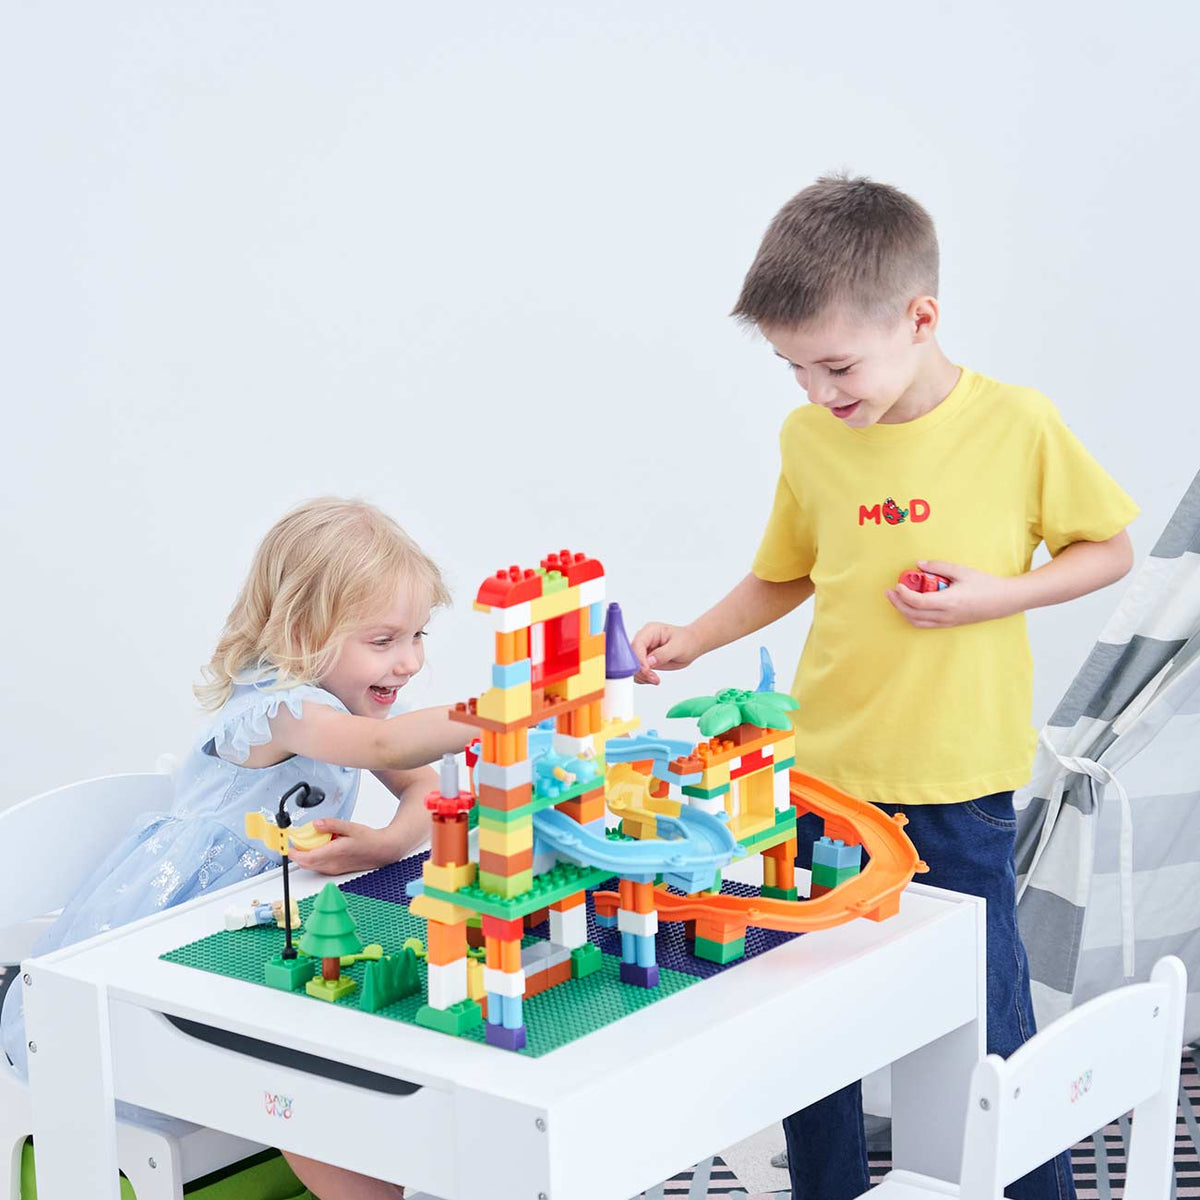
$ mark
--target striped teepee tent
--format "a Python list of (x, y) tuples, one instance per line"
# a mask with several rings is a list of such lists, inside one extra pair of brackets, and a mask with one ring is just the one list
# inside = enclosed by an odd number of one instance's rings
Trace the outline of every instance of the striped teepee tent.
[(1198, 474), (1042, 733), (1031, 784), (1016, 795), (1019, 824), (1017, 854), (1019, 923), (1029, 956), (1032, 992), (1040, 1026), (1129, 978), (1146, 979), (1154, 962), (1164, 954), (1176, 954), (1187, 964), (1191, 988), (1185, 1023), (1185, 1040), (1200, 1038), (1200, 478)]

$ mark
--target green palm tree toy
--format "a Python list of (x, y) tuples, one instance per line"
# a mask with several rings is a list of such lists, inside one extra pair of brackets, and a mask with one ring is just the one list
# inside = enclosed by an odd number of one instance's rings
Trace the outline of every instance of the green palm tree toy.
[(356, 924), (349, 911), (345, 897), (332, 881), (325, 885), (315, 901), (299, 943), (300, 952), (313, 958), (320, 958), (322, 963), (321, 976), (308, 981), (305, 986), (307, 993), (316, 998), (333, 1001), (354, 990), (356, 986), (354, 980), (341, 975), (341, 957), (359, 955), (364, 949), (356, 933)]
[(712, 696), (696, 697), (684, 700), (672, 706), (666, 714), (668, 718), (687, 717), (699, 718), (698, 726), (701, 734), (710, 738), (734, 731), (733, 741), (738, 742), (746, 739), (738, 733), (754, 736), (751, 727), (762, 729), (789, 730), (793, 725), (788, 714), (799, 707), (798, 703), (791, 695), (770, 691), (755, 691), (727, 688)]

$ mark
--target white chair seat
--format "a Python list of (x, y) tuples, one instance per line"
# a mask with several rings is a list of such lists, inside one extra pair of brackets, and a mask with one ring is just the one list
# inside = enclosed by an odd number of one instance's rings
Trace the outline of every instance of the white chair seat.
[(958, 1197), (960, 1193), (957, 1185), (933, 1178), (900, 1170), (891, 1172), (881, 1180), (879, 1184), (863, 1196), (871, 1196), (873, 1200), (942, 1200), (946, 1197)]

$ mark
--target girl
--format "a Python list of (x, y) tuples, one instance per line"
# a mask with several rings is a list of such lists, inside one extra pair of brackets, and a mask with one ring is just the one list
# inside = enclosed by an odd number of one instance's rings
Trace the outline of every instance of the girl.
[[(422, 797), (436, 787), (436, 775), (425, 765), (464, 748), (470, 731), (450, 721), (446, 707), (393, 715), (398, 692), (423, 666), (425, 626), (432, 610), (450, 599), (437, 567), (391, 519), (367, 503), (330, 498), (307, 502), (281, 519), (265, 536), (196, 694), (214, 716), (177, 774), (172, 812), (146, 814), (86, 882), (34, 949), (40, 955), (278, 866), (279, 857), (244, 836), (244, 815), (258, 809), (274, 815), (281, 795), (301, 779), (323, 790), (326, 798), (316, 808), (290, 810), (296, 824), (312, 819), (315, 828), (340, 835), (322, 847), (290, 854), (294, 863), (330, 875), (394, 863), (426, 839), (430, 828)], [(372, 1200), (403, 1195), (398, 1187), (288, 1154), (295, 1173), (323, 1200)], [(396, 815), (384, 830), (350, 822), (362, 768), (370, 769), (400, 800)], [(28, 1071), (19, 986), (6, 996), (0, 1028), (7, 1055), (23, 1076)]]

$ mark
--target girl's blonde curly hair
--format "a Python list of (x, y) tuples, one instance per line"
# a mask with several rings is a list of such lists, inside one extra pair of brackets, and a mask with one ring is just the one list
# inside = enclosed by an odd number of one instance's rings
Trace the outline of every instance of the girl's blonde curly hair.
[(230, 698), (235, 681), (273, 676), (278, 687), (317, 682), (332, 665), (346, 636), (406, 588), (433, 607), (449, 604), (450, 597), (438, 567), (392, 519), (365, 501), (329, 497), (310, 500), (290, 512), (274, 525), (258, 547), (248, 577), (228, 617), (212, 657), (194, 691), (204, 708), (218, 709)]

